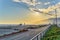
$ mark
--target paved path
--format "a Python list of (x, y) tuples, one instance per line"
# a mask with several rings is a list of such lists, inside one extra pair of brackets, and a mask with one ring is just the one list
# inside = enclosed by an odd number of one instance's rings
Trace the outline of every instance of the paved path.
[(30, 30), (26, 32), (20, 33), (13, 35), (8, 36), (1, 38), (0, 39), (1, 40), (29, 40), (37, 34), (45, 30), (48, 26), (44, 27), (43, 27), (36, 29), (30, 29)]

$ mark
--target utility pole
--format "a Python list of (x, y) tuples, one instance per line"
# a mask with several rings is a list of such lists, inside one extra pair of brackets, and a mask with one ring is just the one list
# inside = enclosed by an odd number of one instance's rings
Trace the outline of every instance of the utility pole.
[(57, 25), (57, 10), (55, 8), (55, 12), (56, 22), (55, 20), (56, 23), (56, 27)]

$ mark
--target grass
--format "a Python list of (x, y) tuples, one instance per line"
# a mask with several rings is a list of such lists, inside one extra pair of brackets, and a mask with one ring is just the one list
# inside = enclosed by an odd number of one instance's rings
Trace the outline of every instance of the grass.
[(46, 33), (42, 39), (43, 40), (60, 40), (60, 28), (55, 25), (52, 25), (51, 27)]

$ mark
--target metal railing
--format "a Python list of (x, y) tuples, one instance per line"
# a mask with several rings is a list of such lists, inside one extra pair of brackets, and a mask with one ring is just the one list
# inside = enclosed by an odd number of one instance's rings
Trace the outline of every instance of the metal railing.
[(44, 35), (50, 28), (50, 26), (48, 27), (43, 31), (38, 34), (31, 39), (29, 40), (41, 40), (41, 37), (42, 39)]

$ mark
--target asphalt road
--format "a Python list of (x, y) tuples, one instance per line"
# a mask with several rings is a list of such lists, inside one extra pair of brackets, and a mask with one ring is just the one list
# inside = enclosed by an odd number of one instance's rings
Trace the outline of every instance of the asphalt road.
[(45, 26), (47, 27), (43, 27), (36, 29), (29, 29), (29, 31), (21, 33), (20, 33), (13, 35), (8, 36), (1, 38), (0, 39), (1, 40), (29, 40), (37, 34), (43, 31), (50, 26)]

